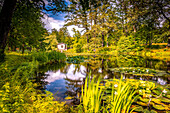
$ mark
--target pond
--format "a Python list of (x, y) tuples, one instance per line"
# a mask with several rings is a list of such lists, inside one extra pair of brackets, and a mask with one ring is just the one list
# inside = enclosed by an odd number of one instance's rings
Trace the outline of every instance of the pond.
[(116, 57), (114, 56), (67, 56), (67, 62), (63, 64), (59, 63), (61, 64), (56, 63), (50, 64), (40, 67), (40, 72), (45, 75), (44, 76), (43, 78), (41, 75), (41, 80), (43, 89), (45, 88), (48, 91), (52, 92), (55, 96), (56, 100), (65, 101), (65, 98), (68, 96), (74, 97), (76, 99), (78, 91), (79, 92), (80, 92), (82, 84), (84, 84), (84, 81), (87, 75), (88, 76), (90, 72), (92, 76), (100, 77), (104, 79), (116, 78), (120, 78), (122, 74), (124, 80), (125, 79), (136, 79), (155, 82), (156, 83), (162, 85), (170, 84), (170, 61), (164, 61), (155, 59), (145, 58), (137, 56), (123, 55), (121, 55)]

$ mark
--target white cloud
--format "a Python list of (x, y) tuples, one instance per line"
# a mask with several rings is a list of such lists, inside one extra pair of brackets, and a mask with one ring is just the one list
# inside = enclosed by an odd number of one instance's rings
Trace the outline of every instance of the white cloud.
[(50, 83), (55, 81), (58, 80), (63, 79), (67, 77), (67, 78), (72, 80), (76, 80), (80, 79), (85, 78), (85, 74), (84, 76), (81, 72), (87, 71), (85, 70), (87, 69), (83, 66), (80, 67), (80, 71), (76, 71), (75, 75), (74, 73), (73, 73), (75, 69), (75, 65), (73, 64), (71, 64), (69, 69), (67, 73), (67, 74), (62, 73), (59, 69), (57, 72), (49, 71), (44, 74), (49, 74), (49, 75), (46, 80), (46, 81)]
[(78, 28), (77, 26), (73, 25), (72, 26), (68, 26), (67, 28), (71, 36), (73, 36), (74, 32), (71, 30), (74, 28), (77, 30), (82, 31), (84, 29), (82, 28)]
[(44, 15), (44, 18), (42, 20), (45, 24), (45, 29), (46, 27), (48, 31), (52, 31), (50, 30), (54, 28), (58, 30), (63, 27), (64, 23), (64, 20), (56, 20), (52, 17), (48, 17), (47, 15)]
[(48, 3), (48, 1), (47, 0), (43, 0), (46, 6)]
[[(58, 30), (64, 26), (65, 22), (64, 20), (57, 20), (52, 17), (48, 17), (47, 15), (44, 15), (44, 19), (43, 17), (42, 20), (45, 24), (45, 28), (50, 32), (52, 31), (50, 30), (54, 28)], [(67, 28), (71, 36), (73, 36), (74, 33), (73, 33), (72, 29), (75, 28), (75, 29), (80, 31), (84, 29), (82, 28), (78, 28), (77, 26), (71, 25), (73, 26), (68, 26)]]

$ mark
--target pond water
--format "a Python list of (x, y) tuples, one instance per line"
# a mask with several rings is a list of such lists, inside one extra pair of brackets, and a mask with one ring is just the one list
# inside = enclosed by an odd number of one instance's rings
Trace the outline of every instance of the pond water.
[[(120, 78), (122, 74), (123, 75), (123, 79), (128, 79), (126, 78), (134, 79), (138, 79), (143, 80), (152, 81), (161, 85), (170, 84), (170, 61), (163, 61), (155, 59), (144, 58), (137, 56), (123, 55), (121, 55), (116, 57), (114, 56), (81, 56), (77, 57), (69, 56), (67, 58), (67, 62), (63, 64), (53, 63), (55, 64), (50, 64), (40, 67), (40, 72), (41, 72), (46, 75), (40, 80), (44, 82), (43, 87), (44, 88), (48, 91), (52, 92), (55, 96), (56, 100), (58, 100), (65, 101), (65, 97), (69, 96), (77, 98), (77, 93), (81, 91), (81, 86), (84, 82), (85, 78), (91, 73), (92, 76), (100, 77), (104, 79), (116, 78)], [(145, 72), (140, 73), (142, 72), (138, 70), (147, 71)], [(155, 73), (154, 70), (158, 70)]]

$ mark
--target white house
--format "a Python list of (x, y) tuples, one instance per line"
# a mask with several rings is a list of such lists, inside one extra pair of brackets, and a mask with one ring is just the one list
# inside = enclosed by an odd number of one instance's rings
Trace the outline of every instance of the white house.
[(67, 44), (63, 43), (58, 43), (57, 45), (58, 51), (59, 49), (62, 53), (64, 50), (67, 50)]

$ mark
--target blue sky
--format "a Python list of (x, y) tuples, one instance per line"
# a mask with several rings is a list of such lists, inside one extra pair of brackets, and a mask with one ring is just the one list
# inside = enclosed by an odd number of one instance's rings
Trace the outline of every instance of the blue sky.
[[(54, 15), (50, 12), (47, 12), (47, 15), (44, 15), (44, 18), (41, 20), (46, 24), (45, 27), (50, 33), (51, 29), (53, 29), (54, 28), (58, 30), (64, 26), (66, 18), (64, 18), (66, 14), (67, 13), (61, 13)], [(73, 29), (74, 28), (80, 31), (81, 30), (83, 29), (81, 28), (76, 27), (78, 26), (68, 26), (67, 28), (71, 36), (73, 36), (72, 28)], [(47, 0), (44, 0), (45, 3), (48, 4)], [(67, 0), (66, 0), (67, 2), (69, 1)]]

